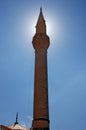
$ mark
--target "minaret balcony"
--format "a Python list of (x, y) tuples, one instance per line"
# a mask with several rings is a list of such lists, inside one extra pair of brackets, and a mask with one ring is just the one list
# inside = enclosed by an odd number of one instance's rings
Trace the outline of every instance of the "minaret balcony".
[(32, 41), (34, 49), (39, 50), (47, 50), (50, 44), (49, 38), (46, 34), (40, 33), (39, 34), (35, 34), (34, 38), (33, 36), (33, 41)]

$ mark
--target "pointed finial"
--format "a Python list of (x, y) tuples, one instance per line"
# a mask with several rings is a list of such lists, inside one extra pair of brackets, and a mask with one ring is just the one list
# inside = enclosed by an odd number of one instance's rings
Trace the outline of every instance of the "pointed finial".
[(40, 12), (42, 12), (42, 5), (40, 8)]
[(15, 124), (18, 124), (18, 111), (16, 115), (16, 120)]

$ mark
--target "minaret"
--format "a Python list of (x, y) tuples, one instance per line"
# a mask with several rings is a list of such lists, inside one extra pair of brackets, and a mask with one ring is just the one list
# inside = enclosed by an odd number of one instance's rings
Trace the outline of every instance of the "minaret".
[(36, 27), (36, 33), (34, 37), (33, 36), (33, 41), (32, 41), (34, 49), (35, 49), (35, 66), (34, 83), (34, 100), (33, 117), (32, 130), (49, 130), (49, 114), (48, 97), (48, 83), (47, 66), (47, 50), (49, 46), (50, 42), (49, 44), (49, 38), (46, 33), (46, 25), (42, 11), (42, 8), (40, 8), (40, 12)]

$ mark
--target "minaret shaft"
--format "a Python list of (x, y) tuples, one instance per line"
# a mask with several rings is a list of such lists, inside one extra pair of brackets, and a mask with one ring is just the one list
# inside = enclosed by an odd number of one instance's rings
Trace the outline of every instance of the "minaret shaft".
[(47, 76), (48, 78), (47, 71), (47, 50), (38, 50), (40, 51), (35, 51), (35, 68), (34, 83), (34, 106), (33, 119), (33, 123), (32, 127), (35, 128), (46, 128), (46, 130), (50, 129), (49, 128), (49, 115), (48, 100), (48, 81)]
[[(49, 120), (48, 103), (48, 86), (47, 71), (47, 51), (38, 51), (40, 52), (35, 52), (35, 74), (34, 89), (34, 118), (35, 120), (39, 120), (39, 119), (43, 120), (44, 123), (46, 119), (47, 122)], [(47, 123), (45, 124), (48, 125)]]

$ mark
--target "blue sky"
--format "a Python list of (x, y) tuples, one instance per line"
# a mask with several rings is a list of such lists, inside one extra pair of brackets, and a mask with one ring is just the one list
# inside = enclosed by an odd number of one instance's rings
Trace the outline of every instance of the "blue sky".
[(84, 0), (25, 0), (0, 0), (0, 124), (9, 125), (15, 122), (15, 116), (18, 111), (19, 113), (19, 121), (20, 123), (29, 127), (31, 126), (32, 115), (33, 111), (33, 97), (34, 75), (34, 50), (32, 46), (32, 38), (35, 33), (34, 32), (35, 26), (38, 18), (40, 6), (42, 5), (44, 14), (47, 23), (48, 25), (48, 21), (52, 23), (50, 25), (51, 31), (48, 31), (48, 35), (50, 36), (50, 42), (51, 40), (50, 46), (48, 50), (48, 74), (49, 94), (49, 98), (50, 126), (51, 130), (55, 129), (64, 130), (86, 130), (86, 1)]

